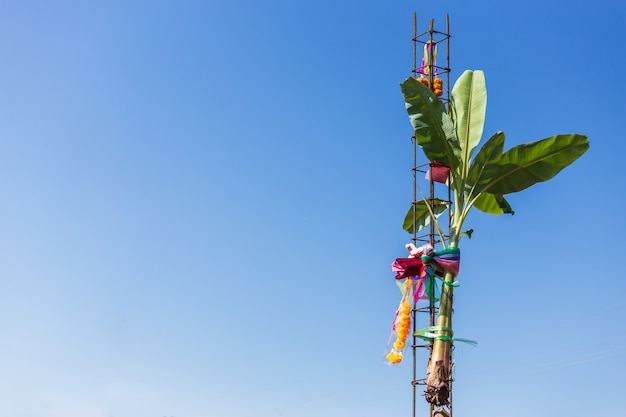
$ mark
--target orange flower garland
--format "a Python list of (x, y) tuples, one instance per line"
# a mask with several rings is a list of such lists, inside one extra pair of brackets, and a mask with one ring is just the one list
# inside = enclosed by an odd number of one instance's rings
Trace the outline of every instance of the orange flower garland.
[[(439, 97), (443, 95), (443, 80), (437, 77), (433, 79), (433, 84), (432, 89), (434, 94)], [(416, 80), (418, 81), (427, 87), (429, 87), (429, 83), (428, 79), (421, 76)]]
[(443, 95), (443, 82), (441, 78), (434, 78), (433, 81), (433, 91), (436, 96), (440, 96)]
[(389, 363), (394, 364), (399, 364), (402, 360), (402, 352), (406, 344), (406, 339), (410, 331), (411, 321), (410, 312), (411, 314), (411, 303), (403, 299), (400, 305), (397, 318), (395, 323), (396, 341), (393, 343), (393, 347), (386, 357)]

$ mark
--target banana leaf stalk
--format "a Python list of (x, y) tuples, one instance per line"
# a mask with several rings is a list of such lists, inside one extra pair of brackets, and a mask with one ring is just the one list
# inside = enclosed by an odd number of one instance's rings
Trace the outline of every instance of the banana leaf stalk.
[[(455, 275), (450, 271), (446, 271), (443, 278), (439, 307), (434, 334), (435, 334), (427, 368), (425, 397), (428, 402), (437, 406), (445, 405), (449, 404), (451, 373), (452, 321), (452, 317), (453, 295)], [(463, 220), (458, 212), (455, 211), (450, 229), (451, 233), (449, 244), (450, 247), (458, 247), (458, 240), (455, 225), (461, 225)]]
[[(485, 142), (474, 156), (474, 151), (482, 138), (486, 108), (486, 87), (482, 71), (467, 71), (463, 73), (452, 89), (449, 113), (439, 98), (429, 89), (413, 78), (409, 78), (401, 84), (407, 111), (418, 143), (428, 160), (451, 167), (449, 186), (453, 197), (454, 209), (450, 224), (449, 247), (457, 247), (462, 236), (471, 235), (471, 229), (462, 233), (463, 224), (472, 207), (491, 215), (514, 214), (513, 210), (503, 195), (521, 191), (537, 183), (549, 180), (585, 153), (589, 146), (586, 136), (578, 134), (555, 135), (545, 139), (516, 146), (504, 152), (504, 132), (498, 132)], [(451, 326), (454, 276), (451, 272), (445, 272), (433, 344), (428, 364), (425, 396), (427, 401), (435, 405), (449, 404), (450, 358), (452, 339)], [(431, 202), (425, 199), (408, 209), (403, 228), (410, 233), (423, 228), (432, 220), (440, 231), (437, 215), (442, 211), (434, 212), (438, 206), (430, 207)]]
[[(450, 388), (450, 375), (451, 341), (452, 335), (450, 330), (439, 330), (440, 336), (435, 338), (429, 360), (427, 372), (425, 398), (428, 402), (438, 406), (448, 404)], [(440, 303), (439, 311), (436, 324), (439, 329), (451, 329), (453, 286), (444, 284), (442, 289)], [(446, 272), (444, 279), (445, 282), (451, 283), (454, 278), (450, 272)]]

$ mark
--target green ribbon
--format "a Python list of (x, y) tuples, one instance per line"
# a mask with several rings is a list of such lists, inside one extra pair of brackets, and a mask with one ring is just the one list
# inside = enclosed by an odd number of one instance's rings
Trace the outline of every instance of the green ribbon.
[(431, 304), (433, 304), (440, 299), (441, 292), (438, 286), (434, 284), (435, 279), (439, 280), (444, 285), (455, 288), (460, 286), (459, 281), (449, 282), (440, 277), (436, 276), (435, 277), (433, 273), (426, 281), (426, 293), (428, 296)]
[[(431, 326), (424, 328), (420, 329), (414, 332), (414, 336), (422, 339), (427, 341), (429, 340), (433, 340), (454, 341), (469, 344), (476, 347), (477, 342), (469, 339), (453, 338), (453, 332), (452, 328), (443, 326)], [(439, 332), (445, 332), (450, 334), (442, 334)]]
[(427, 264), (426, 266), (428, 277), (425, 281), (426, 289), (426, 294), (428, 295), (430, 304), (433, 304), (440, 299), (440, 292), (437, 287), (433, 278), (434, 274), (431, 267)]
[(421, 259), (424, 264), (427, 264), (435, 260), (435, 257), (440, 256), (451, 254), (458, 255), (460, 254), (460, 249), (456, 247), (449, 247), (437, 251), (433, 251), (431, 255), (423, 255), (422, 254)]
[(460, 286), (460, 284), (458, 281), (450, 282), (444, 280), (443, 278), (438, 277), (436, 277), (442, 281), (442, 284), (451, 287), (455, 287), (455, 288)]

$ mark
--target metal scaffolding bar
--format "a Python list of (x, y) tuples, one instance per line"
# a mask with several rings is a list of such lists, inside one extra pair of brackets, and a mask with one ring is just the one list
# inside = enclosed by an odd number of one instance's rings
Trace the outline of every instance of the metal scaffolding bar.
[[(440, 99), (449, 106), (450, 86), (450, 44), (449, 15), (445, 19), (445, 32), (436, 31), (434, 18), (429, 21), (429, 29), (419, 34), (417, 32), (417, 14), (413, 13), (413, 63), (412, 74), (413, 78), (425, 80), (430, 89), (434, 92), (434, 78), (439, 78), (439, 74), (445, 74), (445, 88), (440, 95)], [(426, 385), (426, 378), (417, 379), (417, 349), (426, 348), (432, 351), (433, 341), (419, 344), (417, 335), (416, 337), (418, 313), (428, 313), (430, 327), (434, 326), (438, 307), (437, 302), (430, 297), (429, 307), (418, 308), (415, 304), (412, 311), (413, 327), (413, 336), (412, 351), (413, 355), (412, 380), (412, 416), (416, 417), (417, 407), (417, 385)], [(431, 218), (429, 230), (427, 234), (419, 236), (416, 225), (418, 196), (418, 172), (426, 172), (432, 168), (432, 164), (429, 163), (418, 165), (417, 139), (412, 136), (413, 154), (413, 224), (414, 224), (412, 241), (417, 246), (418, 241), (430, 243), (433, 247), (442, 241), (436, 234), (434, 219)], [(442, 408), (435, 409), (431, 403), (429, 417), (447, 416), (452, 417), (452, 376), (450, 376), (450, 403), (446, 410)], [(434, 213), (436, 188), (432, 175), (430, 175), (428, 200), (432, 213)], [(449, 228), (452, 216), (451, 190), (447, 187), (447, 199), (437, 199), (446, 202), (448, 209), (448, 234), (442, 237), (445, 239), (449, 238)], [(440, 44), (446, 48), (445, 66), (436, 66), (436, 50)], [(422, 60), (422, 65), (418, 68), (418, 44), (425, 45), (425, 54)], [(434, 282), (431, 282), (431, 288), (434, 288)]]

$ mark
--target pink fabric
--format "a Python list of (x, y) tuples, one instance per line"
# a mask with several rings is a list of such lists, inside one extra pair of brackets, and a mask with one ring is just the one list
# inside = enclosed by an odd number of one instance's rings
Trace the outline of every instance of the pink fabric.
[(392, 271), (394, 272), (396, 279), (400, 279), (413, 276), (419, 276), (422, 269), (423, 263), (420, 258), (397, 258), (392, 264)]
[(433, 162), (429, 170), (426, 175), (426, 179), (429, 180), (431, 179), (436, 182), (445, 184), (447, 181), (449, 176), (450, 168), (443, 164), (437, 162)]
[(447, 259), (443, 257), (435, 257), (435, 262), (445, 269), (446, 270), (451, 272), (454, 276), (458, 275), (460, 267), (460, 264), (459, 259)]

